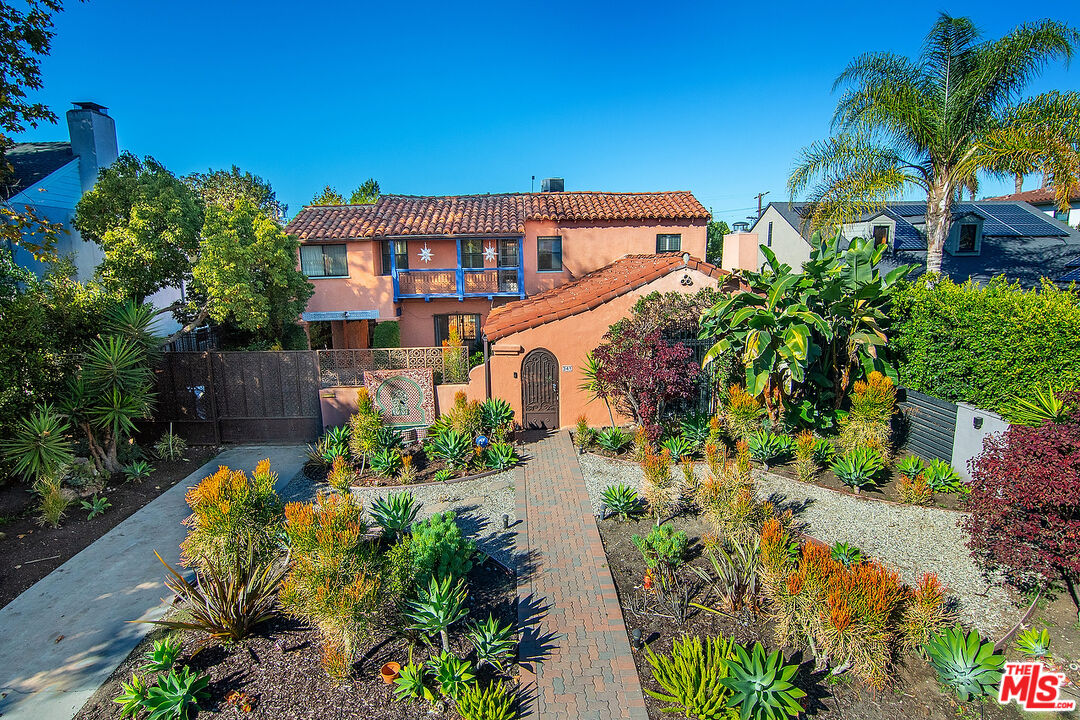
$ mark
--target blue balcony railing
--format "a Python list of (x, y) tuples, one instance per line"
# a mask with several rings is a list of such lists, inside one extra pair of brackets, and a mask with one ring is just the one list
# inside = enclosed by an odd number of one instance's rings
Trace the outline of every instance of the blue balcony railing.
[(517, 297), (524, 299), (523, 242), (519, 239), (517, 265), (512, 267), (474, 268), (460, 268), (461, 250), (459, 239), (458, 244), (458, 255), (459, 267), (453, 268), (397, 269), (395, 255), (391, 254), (394, 300), (413, 299), (455, 298), (461, 300), (469, 298)]

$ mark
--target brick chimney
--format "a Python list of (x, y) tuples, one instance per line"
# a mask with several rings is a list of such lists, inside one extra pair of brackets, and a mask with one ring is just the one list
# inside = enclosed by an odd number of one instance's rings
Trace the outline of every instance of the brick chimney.
[(114, 120), (107, 113), (107, 108), (94, 102), (74, 102), (75, 107), (67, 111), (66, 115), (73, 154), (79, 158), (80, 180), (83, 193), (91, 189), (96, 181), (99, 170), (112, 164), (118, 158), (118, 150)]

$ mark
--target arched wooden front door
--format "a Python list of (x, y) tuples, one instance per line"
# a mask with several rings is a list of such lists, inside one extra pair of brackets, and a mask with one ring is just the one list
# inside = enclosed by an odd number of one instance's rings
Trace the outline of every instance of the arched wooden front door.
[(524, 416), (523, 421), (525, 427), (556, 429), (559, 423), (559, 370), (556, 358), (550, 351), (541, 348), (530, 352), (523, 358), (521, 370), (522, 404)]

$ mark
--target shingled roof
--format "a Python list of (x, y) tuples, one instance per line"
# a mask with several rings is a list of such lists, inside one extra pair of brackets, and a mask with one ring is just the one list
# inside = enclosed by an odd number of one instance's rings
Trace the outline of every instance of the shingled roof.
[[(1053, 187), (1044, 187), (1007, 195), (989, 198), (986, 200), (1013, 201), (1026, 202), (1035, 205), (1057, 204), (1056, 189)], [(1073, 202), (1080, 200), (1080, 186), (1076, 186), (1070, 194), (1070, 201)]]
[(682, 253), (663, 253), (651, 255), (628, 255), (602, 268), (587, 274), (576, 280), (522, 300), (514, 301), (491, 310), (484, 324), (486, 337), (491, 341), (525, 330), (591, 310), (615, 298), (632, 291), (674, 271), (692, 268), (714, 278), (731, 278), (730, 272), (691, 257), (684, 265)]
[(0, 200), (6, 200), (18, 193), (32, 186), (49, 175), (75, 159), (70, 142), (33, 142), (16, 144), (0, 157), (0, 163), (6, 162), (11, 168), (10, 174), (0, 167)]
[(381, 196), (376, 203), (365, 205), (307, 206), (287, 225), (287, 231), (303, 241), (346, 240), (387, 237), (474, 235), (523, 235), (526, 221), (601, 221), (681, 220), (708, 219), (710, 214), (689, 191), (645, 193), (575, 192), (448, 196), (414, 196), (392, 195)]

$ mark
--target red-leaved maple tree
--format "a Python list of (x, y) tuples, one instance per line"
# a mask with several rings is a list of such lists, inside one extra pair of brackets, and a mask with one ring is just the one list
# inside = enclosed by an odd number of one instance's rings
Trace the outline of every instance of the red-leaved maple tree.
[(669, 343), (663, 339), (660, 332), (642, 333), (638, 328), (628, 328), (614, 337), (611, 333), (605, 336), (605, 342), (594, 350), (593, 357), (598, 361), (597, 394), (646, 429), (651, 441), (656, 442), (661, 434), (660, 421), (670, 403), (691, 398), (700, 369), (691, 358), (692, 351), (681, 343)]
[(1003, 435), (987, 437), (982, 454), (973, 461), (973, 478), (968, 503), (969, 516), (963, 524), (970, 535), (969, 545), (975, 558), (987, 569), (1002, 572), (1015, 586), (1026, 589), (1045, 589), (1050, 582), (1063, 581), (1076, 602), (1076, 584), (1080, 577), (1080, 393), (1067, 393), (1067, 401), (1073, 408), (1067, 420), (1059, 423), (1047, 422), (1039, 427), (1011, 426)]

